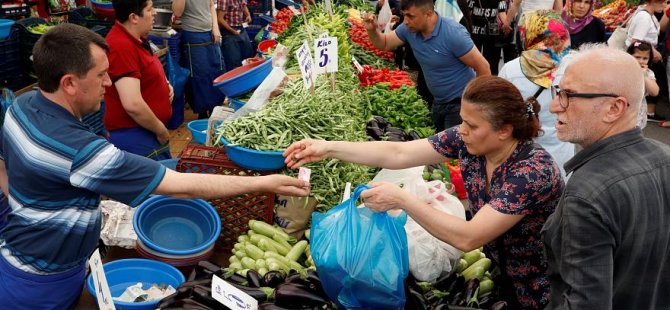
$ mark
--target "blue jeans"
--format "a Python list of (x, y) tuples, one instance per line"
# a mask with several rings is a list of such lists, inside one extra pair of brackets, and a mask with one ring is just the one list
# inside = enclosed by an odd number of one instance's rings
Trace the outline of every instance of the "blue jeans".
[(445, 103), (439, 103), (436, 101), (432, 103), (431, 112), (433, 121), (436, 128), (436, 132), (439, 132), (451, 127), (461, 124), (462, 120), (460, 116), (461, 98), (459, 97)]
[(222, 42), (221, 49), (223, 56), (227, 72), (242, 65), (242, 61), (247, 58), (252, 57), (254, 53), (247, 31), (242, 27), (232, 27), (236, 30), (240, 30), (240, 35), (233, 34), (222, 28), (221, 30), (222, 36)]

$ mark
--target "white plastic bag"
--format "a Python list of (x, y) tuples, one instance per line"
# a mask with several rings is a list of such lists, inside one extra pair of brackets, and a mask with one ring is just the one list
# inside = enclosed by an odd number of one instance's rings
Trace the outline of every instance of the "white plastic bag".
[[(461, 255), (461, 251), (450, 245), (438, 239), (429, 233), (409, 216), (405, 228), (407, 234), (410, 271), (417, 280), (430, 282), (435, 280), (443, 274), (451, 272)], [(456, 197), (449, 193), (446, 185), (440, 181), (425, 182), (422, 177), (423, 166), (399, 170), (382, 169), (374, 178), (372, 182), (389, 182), (401, 186), (405, 190), (413, 194), (440, 211), (465, 219), (465, 211), (463, 205)]]
[(388, 0), (386, 0), (382, 6), (377, 19), (377, 28), (383, 32), (386, 33), (390, 32), (391, 26), (392, 26), (390, 22), (391, 21), (392, 13)]
[(104, 200), (99, 203), (103, 217), (103, 226), (101, 230), (101, 238), (106, 245), (122, 247), (128, 249), (134, 249), (137, 237), (132, 224), (132, 220), (136, 209), (119, 202), (111, 200)]

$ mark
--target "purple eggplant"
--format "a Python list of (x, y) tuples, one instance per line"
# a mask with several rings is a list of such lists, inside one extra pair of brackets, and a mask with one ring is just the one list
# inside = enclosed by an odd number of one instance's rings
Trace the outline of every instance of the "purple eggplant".
[(241, 290), (252, 297), (260, 302), (263, 302), (269, 299), (269, 298), (272, 294), (272, 289), (267, 287), (253, 288), (233, 283), (229, 283), (233, 286)]
[(327, 303), (327, 300), (318, 293), (312, 290), (307, 286), (299, 284), (288, 283), (284, 283), (276, 287), (274, 292), (275, 304), (282, 307), (293, 308), (293, 309), (308, 306), (310, 307), (315, 306), (321, 306)]
[(260, 304), (259, 305), (258, 310), (291, 310), (291, 309), (278, 306), (273, 303), (269, 302), (264, 303)]
[(495, 303), (490, 307), (490, 310), (507, 310), (508, 308), (508, 306), (506, 302), (504, 301), (499, 301)]
[(285, 278), (285, 277), (283, 273), (279, 271), (268, 271), (263, 278), (263, 282), (264, 281), (266, 286), (273, 288), (284, 282)]
[(193, 299), (209, 307), (214, 310), (227, 310), (228, 308), (223, 305), (218, 301), (211, 296), (211, 288), (198, 285), (193, 288), (192, 293), (192, 299)]
[(258, 288), (259, 287), (266, 286), (263, 280), (263, 277), (256, 271), (252, 269), (251, 269), (247, 271), (246, 277), (249, 288), (250, 287)]
[(466, 284), (465, 296), (464, 298), (465, 302), (468, 307), (473, 306), (478, 306), (478, 302), (477, 297), (479, 289), (479, 279), (475, 278), (474, 278), (467, 281)]

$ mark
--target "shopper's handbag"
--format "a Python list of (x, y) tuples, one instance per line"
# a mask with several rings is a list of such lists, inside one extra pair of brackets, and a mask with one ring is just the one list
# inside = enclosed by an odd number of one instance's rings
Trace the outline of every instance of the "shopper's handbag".
[(638, 13), (636, 12), (633, 14), (620, 25), (617, 27), (610, 37), (607, 42), (608, 46), (624, 50), (626, 49), (625, 39), (627, 38), (629, 23), (633, 16), (634, 16)]
[(337, 303), (340, 309), (403, 309), (405, 302), (404, 281), (409, 271), (407, 236), (404, 227), (408, 216), (404, 211), (395, 217), (387, 212), (374, 212), (365, 207), (357, 207), (356, 203), (362, 191), (369, 188), (365, 185), (360, 185), (354, 191), (352, 197), (324, 213), (314, 212), (312, 216), (311, 241), (311, 253), (324, 289), (329, 298)]

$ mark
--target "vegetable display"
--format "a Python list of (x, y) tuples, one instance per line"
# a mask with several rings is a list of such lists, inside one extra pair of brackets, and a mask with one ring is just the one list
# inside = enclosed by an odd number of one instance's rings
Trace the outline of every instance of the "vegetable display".
[(368, 36), (367, 31), (362, 24), (354, 19), (350, 19), (349, 21), (351, 25), (349, 29), (349, 35), (352, 41), (356, 44), (360, 46), (364, 49), (372, 52), (376, 55), (387, 60), (392, 61), (394, 57), (394, 53), (390, 51), (382, 51), (376, 48), (370, 41)]
[(388, 90), (386, 85), (382, 84), (376, 84), (365, 88), (361, 91), (368, 102), (368, 110), (371, 115), (382, 116), (395, 127), (399, 127), (405, 130), (414, 130), (423, 138), (427, 137), (433, 134), (434, 130), (428, 109), (425, 103), (414, 87), (402, 86), (394, 90)]
[(274, 17), (274, 22), (270, 23), (270, 26), (273, 32), (279, 34), (283, 33), (288, 27), (294, 14), (292, 10), (288, 7), (283, 7), (285, 8), (280, 9)]
[(387, 68), (377, 69), (370, 66), (364, 65), (362, 72), (358, 75), (361, 87), (367, 87), (373, 85), (382, 83), (389, 86), (388, 87), (391, 91), (404, 85), (407, 86), (414, 86), (414, 83), (411, 79), (408, 73), (399, 69), (391, 70)]
[(593, 16), (594, 16), (602, 20), (605, 25), (606, 31), (613, 32), (616, 28), (618, 26), (628, 19), (628, 18), (636, 9), (634, 5), (629, 5), (626, 1), (622, 0), (617, 0), (593, 11)]

